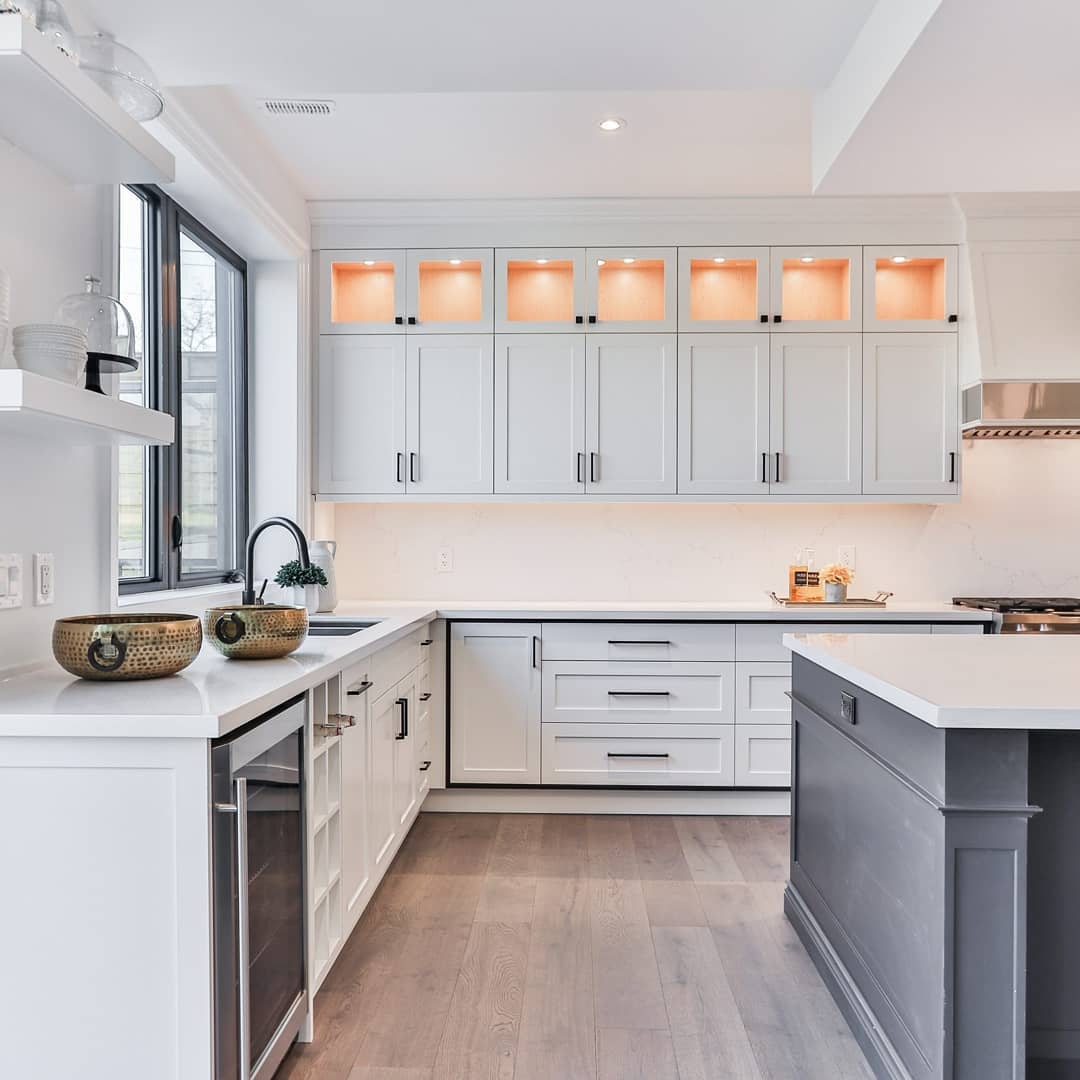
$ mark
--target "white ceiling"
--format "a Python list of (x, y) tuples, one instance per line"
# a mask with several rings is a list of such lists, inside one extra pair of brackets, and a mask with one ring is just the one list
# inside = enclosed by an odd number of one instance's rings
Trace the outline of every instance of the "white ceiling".
[[(249, 129), (231, 149), (239, 157), (256, 140), (304, 198), (323, 199), (842, 194), (893, 194), (967, 191), (1080, 190), (1080, 142), (1073, 137), (1080, 71), (1073, 54), (1080, 37), (1080, 5), (1071, 0), (742, 0), (551, 0), (533, 9), (510, 0), (327, 0), (310, 6), (284, 0), (67, 0), (69, 5), (143, 54), (180, 104), (197, 101), (203, 116), (218, 113)], [(338, 111), (325, 119), (272, 119), (259, 111), (260, 98), (332, 97)], [(626, 117), (626, 130), (606, 136), (595, 125), (606, 114)]]

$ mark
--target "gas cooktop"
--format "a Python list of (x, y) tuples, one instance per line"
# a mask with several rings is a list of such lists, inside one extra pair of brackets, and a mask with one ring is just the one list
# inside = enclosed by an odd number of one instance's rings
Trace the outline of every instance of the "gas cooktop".
[(1080, 613), (1080, 599), (1075, 598), (953, 598), (953, 603), (959, 606), (987, 610), (1002, 613)]

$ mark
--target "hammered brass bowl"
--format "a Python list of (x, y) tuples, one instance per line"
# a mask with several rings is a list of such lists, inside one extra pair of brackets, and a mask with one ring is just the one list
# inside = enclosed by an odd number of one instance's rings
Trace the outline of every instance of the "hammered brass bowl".
[(227, 657), (235, 659), (269, 659), (282, 657), (296, 650), (306, 637), (308, 629), (308, 616), (306, 608), (273, 604), (256, 604), (216, 607), (205, 610), (203, 620), (206, 636), (217, 650)]
[(60, 619), (55, 622), (52, 639), (53, 654), (59, 664), (71, 674), (90, 680), (134, 680), (164, 677), (177, 673), (190, 665), (199, 653), (202, 642), (202, 629), (197, 616), (180, 614), (98, 614)]

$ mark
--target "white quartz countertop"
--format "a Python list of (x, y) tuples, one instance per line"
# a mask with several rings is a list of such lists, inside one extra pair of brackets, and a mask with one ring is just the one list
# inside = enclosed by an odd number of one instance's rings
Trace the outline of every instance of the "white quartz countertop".
[(51, 661), (19, 674), (0, 679), (0, 736), (190, 737), (217, 738), (295, 695), (307, 690), (434, 619), (610, 620), (777, 621), (804, 624), (810, 622), (987, 622), (989, 613), (957, 608), (945, 602), (890, 603), (887, 608), (840, 608), (831, 604), (790, 610), (763, 599), (733, 602), (659, 603), (627, 602), (466, 601), (426, 602), (362, 601), (341, 603), (333, 614), (337, 618), (362, 617), (382, 619), (374, 627), (347, 637), (309, 637), (296, 652), (280, 660), (254, 661), (226, 660), (207, 643), (195, 663), (178, 675), (164, 679), (110, 683), (75, 679)]
[(782, 641), (795, 653), (937, 728), (1058, 730), (1080, 730), (1080, 636), (1062, 635), (926, 635), (786, 634)]
[(277, 660), (228, 660), (206, 642), (193, 665), (169, 678), (123, 682), (91, 681), (74, 678), (53, 662), (0, 681), (0, 736), (186, 737), (215, 738), (223, 735), (431, 622), (437, 615), (431, 607), (370, 604), (363, 607), (364, 616), (382, 619), (375, 626), (346, 637), (308, 637), (296, 652)]

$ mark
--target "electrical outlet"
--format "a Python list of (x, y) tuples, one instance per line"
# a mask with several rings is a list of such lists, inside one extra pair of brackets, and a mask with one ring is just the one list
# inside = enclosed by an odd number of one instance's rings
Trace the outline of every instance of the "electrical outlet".
[(856, 549), (854, 545), (842, 545), (838, 547), (838, 562), (854, 571), (856, 567)]
[(439, 573), (449, 573), (453, 572), (453, 548), (445, 547), (437, 550), (436, 557), (436, 571)]
[(50, 605), (54, 603), (55, 595), (55, 559), (53, 553), (34, 553), (33, 561), (34, 604), (38, 606)]
[(0, 554), (0, 609), (14, 608), (22, 607), (22, 578), (23, 560), (20, 554)]

